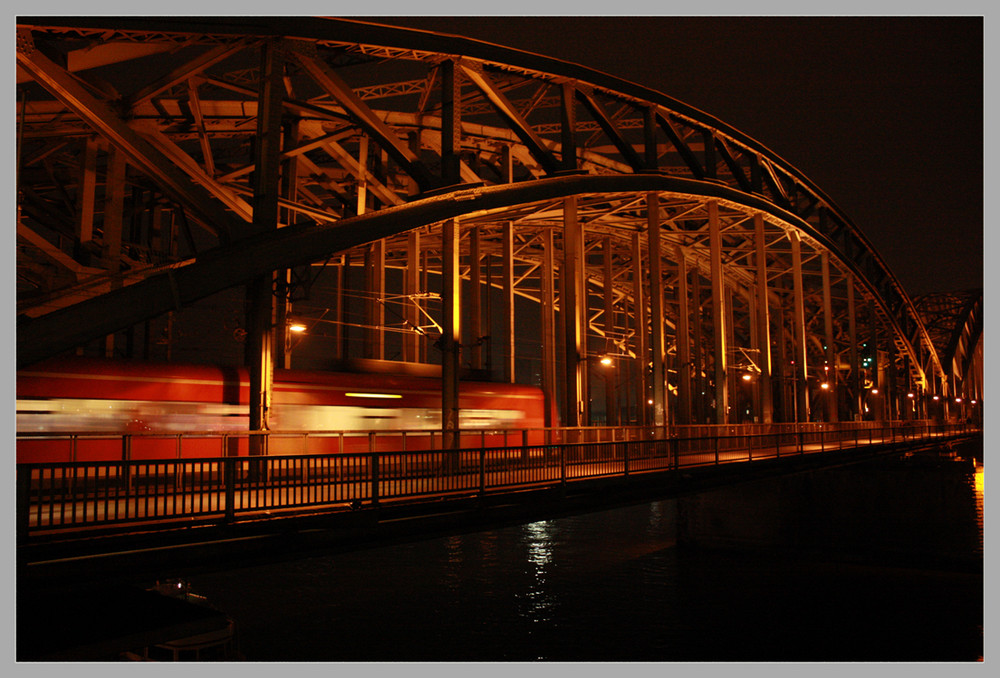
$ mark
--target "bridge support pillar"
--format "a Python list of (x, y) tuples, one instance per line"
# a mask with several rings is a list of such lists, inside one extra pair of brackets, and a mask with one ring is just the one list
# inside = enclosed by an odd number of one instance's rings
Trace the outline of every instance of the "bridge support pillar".
[(851, 396), (850, 408), (853, 414), (853, 419), (859, 422), (862, 418), (863, 410), (861, 372), (858, 345), (857, 320), (855, 297), (854, 277), (853, 273), (847, 272), (847, 286), (848, 326), (850, 350), (849, 355), (851, 374), (849, 385)]
[[(612, 252), (612, 241), (610, 236), (605, 236), (603, 243), (603, 268), (604, 280), (603, 289), (605, 344), (605, 353), (614, 355), (618, 353), (611, 338), (615, 330), (613, 253)], [(605, 404), (605, 423), (609, 426), (615, 426), (619, 424), (617, 394), (617, 375), (620, 370), (620, 362), (612, 359), (613, 362), (602, 370), (604, 382)]]
[(717, 202), (711, 200), (708, 205), (712, 302), (714, 346), (715, 410), (715, 424), (728, 424), (728, 377), (727, 360), (728, 316), (725, 301), (726, 297), (722, 256), (721, 223), (719, 219)]
[(821, 254), (822, 290), (824, 325), (825, 363), (824, 367), (823, 382), (826, 386), (822, 394), (825, 410), (825, 420), (830, 423), (839, 421), (838, 412), (838, 369), (834, 341), (832, 299), (829, 260), (829, 253), (824, 250)]
[[(253, 193), (253, 233), (263, 233), (277, 229), (279, 213), (278, 204), (280, 185), (279, 161), (281, 146), (281, 124), (284, 65), (284, 54), (278, 45), (270, 41), (261, 46), (261, 76), (258, 97), (257, 139)], [(263, 431), (268, 429), (268, 415), (271, 398), (274, 351), (274, 329), (273, 325), (274, 299), (272, 288), (274, 275), (273, 271), (259, 275), (247, 285), (247, 329), (246, 358), (249, 374), (249, 431)], [(266, 454), (266, 437), (251, 435), (250, 440), (250, 454)]]
[(793, 377), (795, 390), (796, 412), (795, 420), (799, 422), (808, 422), (810, 418), (808, 391), (808, 377), (806, 331), (804, 303), (804, 291), (800, 237), (797, 231), (792, 231), (789, 235), (791, 242), (793, 265), (793, 324), (794, 330)]
[(690, 332), (690, 314), (687, 261), (686, 251), (681, 245), (675, 245), (675, 252), (678, 268), (677, 294), (678, 310), (676, 329), (676, 342), (678, 385), (678, 404), (675, 419), (678, 424), (686, 425), (691, 423), (692, 387), (691, 375), (692, 371), (691, 341)]
[(574, 427), (584, 425), (585, 403), (584, 393), (586, 353), (584, 277), (583, 264), (583, 232), (577, 216), (576, 198), (564, 198), (563, 265), (560, 277), (562, 296), (561, 310), (564, 318), (565, 340), (565, 380), (564, 425)]
[(649, 260), (650, 298), (650, 316), (652, 351), (652, 377), (653, 425), (660, 429), (668, 424), (667, 391), (665, 361), (666, 356), (664, 330), (663, 293), (663, 280), (659, 202), (658, 193), (647, 193), (647, 245)]
[(457, 219), (447, 219), (442, 226), (442, 333), (441, 340), (442, 362), (442, 416), (443, 448), (453, 449), (458, 446), (459, 412), (459, 380), (461, 325), (459, 251), (459, 225)]
[(403, 336), (402, 342), (403, 360), (409, 362), (419, 362), (419, 343), (420, 335), (417, 330), (421, 322), (418, 304), (415, 297), (420, 291), (420, 247), (421, 235), (419, 230), (414, 230), (407, 234), (406, 257), (406, 270), (404, 274), (404, 293), (408, 298), (404, 310), (404, 317), (408, 330)]
[(649, 424), (649, 399), (648, 376), (646, 367), (648, 359), (648, 350), (646, 341), (648, 324), (644, 284), (645, 276), (642, 264), (642, 255), (641, 236), (637, 232), (632, 235), (632, 279), (633, 309), (635, 328), (635, 349), (637, 370), (636, 383), (637, 422), (641, 427)]
[(556, 343), (555, 298), (555, 272), (554, 238), (552, 229), (543, 229), (541, 234), (543, 251), (541, 271), (541, 302), (542, 358), (542, 384), (545, 400), (545, 427), (557, 426), (558, 418), (557, 410)]
[(763, 216), (758, 212), (754, 217), (754, 234), (756, 270), (756, 341), (758, 352), (758, 366), (760, 370), (758, 387), (759, 399), (760, 423), (767, 424), (773, 423), (774, 415), (772, 384), (772, 368), (767, 276), (767, 263)]
[(514, 276), (514, 222), (504, 222), (502, 234), (502, 265), (503, 269), (502, 278), (502, 287), (503, 301), (502, 305), (503, 319), (503, 374), (508, 383), (516, 383), (515, 357), (515, 300), (514, 289), (515, 285)]

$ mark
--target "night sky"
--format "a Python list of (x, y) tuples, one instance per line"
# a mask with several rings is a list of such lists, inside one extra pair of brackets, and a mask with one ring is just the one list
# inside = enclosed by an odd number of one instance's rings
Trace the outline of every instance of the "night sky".
[(867, 236), (910, 296), (983, 287), (983, 30), (983, 17), (786, 17), (552, 16), (380, 17), (369, 20), (461, 35), (578, 63), (659, 91), (714, 116), (772, 149), (818, 185)]

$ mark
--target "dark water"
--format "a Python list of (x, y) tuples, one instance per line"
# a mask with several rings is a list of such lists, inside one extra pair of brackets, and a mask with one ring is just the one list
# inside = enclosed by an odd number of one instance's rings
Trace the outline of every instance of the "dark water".
[(781, 544), (769, 538), (723, 549), (709, 539), (689, 544), (682, 517), (692, 505), (671, 500), (500, 529), (192, 576), (190, 586), (237, 620), (241, 652), (251, 661), (617, 661), (977, 661), (983, 656), (982, 466), (914, 462), (910, 460), (868, 469), (843, 469), (803, 480), (829, 511), (799, 503), (809, 523), (797, 516)]

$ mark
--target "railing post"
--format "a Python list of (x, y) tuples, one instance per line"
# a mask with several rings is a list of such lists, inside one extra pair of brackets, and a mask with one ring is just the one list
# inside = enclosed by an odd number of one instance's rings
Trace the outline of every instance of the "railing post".
[(223, 459), (225, 496), (225, 522), (229, 523), (234, 520), (235, 510), (236, 461), (238, 457), (226, 457)]
[(622, 444), (623, 444), (624, 454), (623, 453), (624, 469), (624, 477), (628, 478), (629, 474), (629, 452), (631, 445), (630, 441), (625, 440)]
[(479, 452), (479, 494), (482, 498), (485, 494), (485, 463), (486, 451), (485, 446), (481, 446)]
[(127, 491), (131, 490), (132, 482), (132, 475), (130, 463), (131, 457), (131, 436), (127, 434), (123, 434), (122, 439), (122, 480)]
[(379, 489), (380, 480), (379, 457), (376, 453), (372, 452), (370, 455), (371, 481), (371, 502), (373, 507), (377, 507), (379, 504)]
[(16, 469), (16, 543), (21, 544), (28, 540), (30, 526), (30, 487), (32, 472), (32, 466), (17, 464)]
[(567, 478), (566, 477), (566, 449), (565, 442), (559, 446), (560, 454), (560, 472), (561, 484), (564, 490), (566, 485)]
[(719, 451), (720, 437), (717, 433), (714, 438), (714, 447), (715, 465), (719, 465)]

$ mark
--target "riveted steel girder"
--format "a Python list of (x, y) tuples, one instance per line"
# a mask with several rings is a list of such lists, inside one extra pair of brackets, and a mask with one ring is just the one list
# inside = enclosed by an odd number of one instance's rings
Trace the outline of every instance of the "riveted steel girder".
[[(40, 358), (281, 267), (324, 260), (334, 252), (450, 218), (491, 228), (490, 219), (516, 225), (519, 234), (548, 227), (563, 198), (575, 196), (586, 241), (592, 232), (624, 252), (628, 271), (643, 269), (632, 256), (637, 213), (649, 191), (670, 196), (670, 209), (664, 215), (664, 257), (683, 247), (690, 260), (692, 317), (699, 312), (699, 296), (711, 277), (706, 202), (716, 200), (724, 214), (719, 233), (720, 261), (731, 296), (778, 309), (793, 297), (787, 231), (799, 234), (806, 278), (817, 277), (821, 250), (829, 254), (831, 313), (845, 326), (843, 286), (876, 302), (874, 312), (908, 362), (913, 381), (945, 376), (939, 354), (912, 302), (862, 233), (818, 187), (770, 149), (713, 117), (658, 92), (573, 64), (467, 39), (349, 20), (288, 18), (21, 17), (18, 66), (58, 101), (26, 100), (20, 122), (28, 148), (22, 182), (24, 227), (38, 229), (21, 242), (24, 248), (66, 220), (58, 207), (71, 201), (55, 172), (78, 162), (72, 145), (93, 131), (127, 153), (131, 164), (189, 214), (216, 231), (220, 242), (243, 237), (250, 216), (245, 200), (254, 193), (249, 178), (258, 169), (246, 147), (253, 145), (258, 73), (240, 62), (266, 40), (280, 39), (290, 50), (281, 115), (296, 119), (302, 135), (296, 148), (283, 148), (276, 163), (294, 158), (299, 186), (295, 198), (279, 201), (297, 224), (193, 257), (174, 256), (167, 268), (142, 269), (123, 259), (129, 280), (148, 279), (18, 326), (18, 364)], [(123, 87), (122, 112), (112, 106), (89, 68), (142, 53), (163, 61), (143, 81)], [(634, 327), (649, 301), (617, 279), (608, 280), (602, 266), (583, 265), (586, 283), (608, 288), (604, 302), (636, 304)], [(65, 39), (70, 56), (100, 46), (101, 59), (73, 72), (30, 48), (35, 37), (56, 44)], [(763, 256), (742, 224), (756, 215), (767, 221)], [(366, 72), (400, 67), (405, 73), (397, 77), (389, 71), (378, 82), (352, 81), (350, 64)], [(824, 303), (816, 285), (806, 284), (800, 301), (818, 318)], [(457, 160), (462, 181), (483, 187), (439, 189), (444, 161), (452, 164), (447, 183), (454, 183)], [(455, 65), (446, 103), (436, 85), (442, 62)], [(514, 257), (539, 267), (542, 237)], [(380, 212), (354, 216), (364, 194), (377, 198)], [(437, 252), (433, 234), (421, 233), (421, 250)], [(755, 253), (765, 273), (758, 279), (748, 258)], [(596, 313), (584, 325), (608, 332)], [(831, 333), (809, 326), (809, 342)], [(666, 286), (676, 286), (672, 266), (663, 273)], [(667, 331), (676, 331), (672, 314), (666, 309)], [(542, 298), (542, 292), (520, 288), (517, 293)], [(585, 173), (574, 177), (555, 176), (566, 169)], [(844, 348), (850, 337), (834, 338)]]
[(17, 61), (19, 66), (124, 153), (131, 162), (153, 178), (221, 238), (227, 241), (236, 227), (236, 219), (205, 194), (202, 188), (176, 169), (174, 164), (125, 123), (112, 108), (85, 89), (75, 78), (31, 45), (31, 39), (23, 29), (18, 40)]

